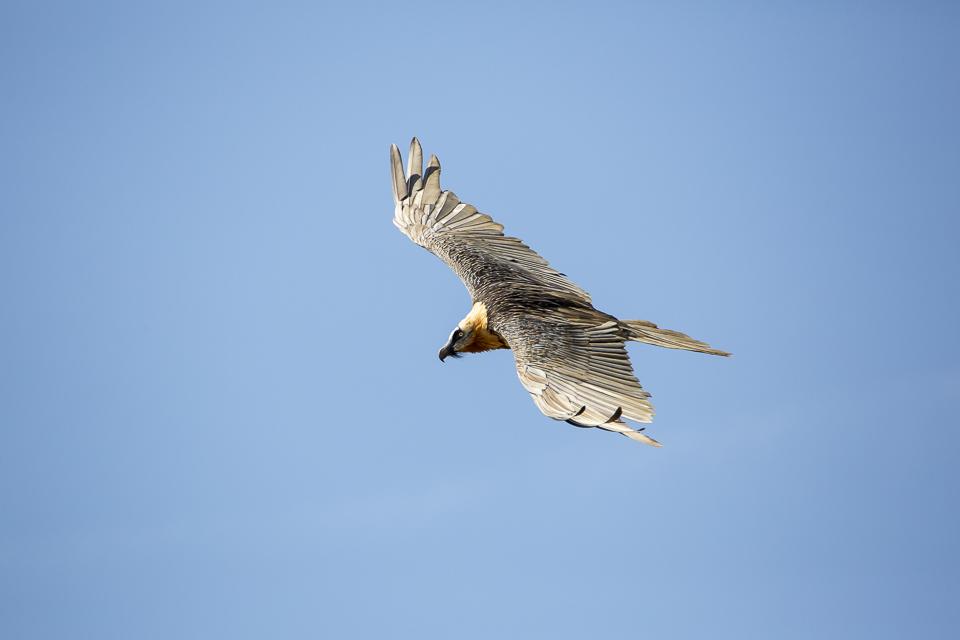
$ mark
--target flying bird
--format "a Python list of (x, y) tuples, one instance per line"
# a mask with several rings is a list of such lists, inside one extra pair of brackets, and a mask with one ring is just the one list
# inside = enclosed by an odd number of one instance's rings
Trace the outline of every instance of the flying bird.
[(468, 203), (462, 203), (453, 192), (440, 189), (440, 161), (432, 154), (424, 172), (422, 147), (415, 137), (410, 144), (406, 174), (398, 147), (391, 145), (391, 170), (395, 209), (394, 224), (412, 241), (439, 257), (459, 276), (473, 299), (472, 308), (454, 329), (439, 352), (440, 359), (497, 349), (512, 349), (520, 381), (544, 415), (580, 427), (595, 427), (655, 446), (661, 445), (640, 430), (629, 427), (625, 420), (648, 424), (655, 413), (648, 394), (635, 377), (624, 343), (631, 341), (722, 356), (731, 355), (679, 332), (661, 328), (645, 320), (622, 320), (594, 308), (588, 294), (517, 238), (504, 235), (503, 226)]

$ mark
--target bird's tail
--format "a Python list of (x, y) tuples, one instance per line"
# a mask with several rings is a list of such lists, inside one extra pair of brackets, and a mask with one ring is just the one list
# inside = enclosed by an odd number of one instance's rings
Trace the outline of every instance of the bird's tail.
[(666, 329), (662, 329), (650, 322), (642, 320), (627, 320), (620, 323), (629, 330), (629, 339), (661, 347), (686, 350), (721, 356), (730, 356), (730, 353), (713, 348), (708, 344), (694, 339), (683, 333)]

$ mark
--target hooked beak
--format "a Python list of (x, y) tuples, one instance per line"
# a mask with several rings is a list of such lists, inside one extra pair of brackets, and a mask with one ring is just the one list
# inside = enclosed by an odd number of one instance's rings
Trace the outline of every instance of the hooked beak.
[(439, 352), (439, 358), (442, 363), (445, 359), (445, 358), (452, 355), (456, 355), (456, 352), (453, 350), (452, 345), (448, 344), (443, 347)]

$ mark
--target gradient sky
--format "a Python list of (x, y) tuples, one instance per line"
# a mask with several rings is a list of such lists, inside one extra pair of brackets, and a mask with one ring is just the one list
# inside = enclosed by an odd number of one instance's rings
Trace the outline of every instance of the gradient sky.
[[(960, 10), (952, 3), (505, 3), (3, 3), (0, 18), (0, 637), (17, 638), (955, 638), (960, 624), (960, 423), (960, 251)], [(631, 345), (632, 360), (659, 413), (649, 432), (666, 445), (659, 451), (608, 433), (573, 428), (541, 416), (518, 381), (508, 351), (439, 363), (437, 351), (470, 302), (453, 273), (393, 229), (387, 148), (414, 135), (444, 162), (443, 184), (493, 216), (593, 294), (597, 307), (621, 317), (649, 319), (735, 352), (732, 360)]]

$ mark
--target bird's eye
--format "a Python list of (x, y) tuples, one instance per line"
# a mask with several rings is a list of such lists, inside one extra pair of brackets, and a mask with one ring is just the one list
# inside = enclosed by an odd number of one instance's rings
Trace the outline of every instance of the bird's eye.
[(454, 334), (455, 340), (458, 340), (464, 336), (464, 332), (462, 330), (458, 329)]

